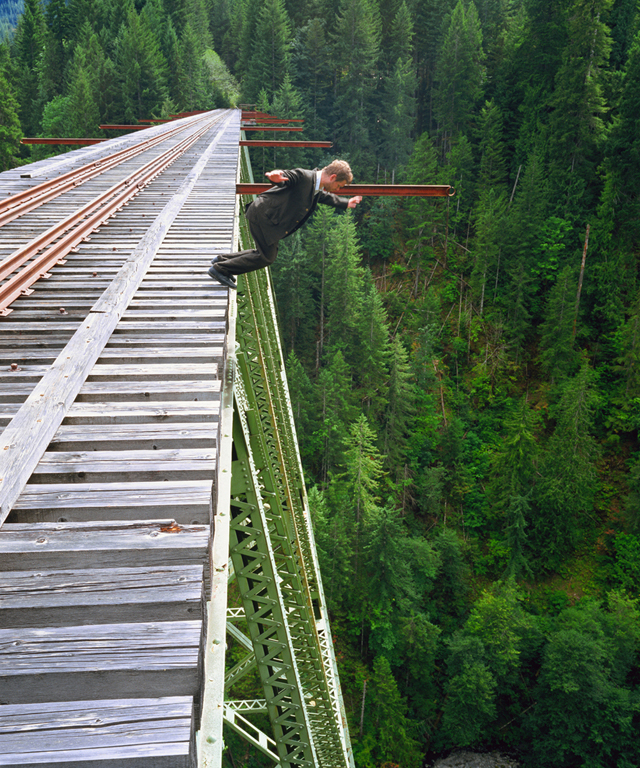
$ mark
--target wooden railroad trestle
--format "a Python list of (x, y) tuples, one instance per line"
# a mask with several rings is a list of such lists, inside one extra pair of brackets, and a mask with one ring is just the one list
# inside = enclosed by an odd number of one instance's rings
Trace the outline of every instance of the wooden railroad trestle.
[[(22, 268), (41, 278), (26, 284), (0, 325), (0, 766), (175, 768), (222, 765), (223, 723), (243, 735), (278, 766), (350, 767), (353, 763), (295, 439), (268, 275), (263, 272), (241, 280), (236, 298), (205, 274), (212, 255), (246, 240), (235, 184), (252, 181), (247, 149), (240, 150), (240, 111), (218, 109), (0, 174), (0, 198), (34, 198), (21, 209), (0, 201), (0, 269), (14, 259), (0, 279), (0, 293)], [(164, 170), (149, 176), (87, 231), (71, 219), (46, 248), (79, 234), (67, 252), (40, 270), (32, 267), (44, 250), (35, 239), (99, 196), (113, 200), (118, 183), (191, 135), (195, 136)], [(230, 701), (234, 682), (257, 667), (265, 698), (248, 701)], [(42, 184), (82, 167), (84, 176), (57, 193)], [(230, 670), (224, 667), (228, 639), (246, 648), (246, 656)], [(236, 578), (243, 605), (227, 609), (227, 584)], [(267, 736), (250, 718), (267, 711), (274, 732)], [(137, 150), (145, 135), (159, 140)], [(126, 160), (119, 164), (109, 159), (117, 150)]]

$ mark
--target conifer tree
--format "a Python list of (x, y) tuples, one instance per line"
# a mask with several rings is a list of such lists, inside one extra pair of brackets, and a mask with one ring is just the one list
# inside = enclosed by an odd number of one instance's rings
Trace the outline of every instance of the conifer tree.
[(414, 129), (416, 105), (415, 94), (417, 83), (413, 53), (413, 21), (405, 0), (401, 4), (390, 25), (387, 45), (383, 44), (382, 49), (385, 53), (384, 68), (381, 119), (382, 139), (380, 143), (380, 155), (384, 166), (391, 171), (392, 183), (399, 168), (405, 165), (410, 155), (412, 147), (411, 135)]
[(531, 508), (530, 499), (534, 482), (538, 451), (533, 430), (533, 417), (524, 397), (511, 416), (505, 420), (506, 437), (494, 457), (491, 483), (488, 488), (488, 495), (496, 512), (503, 517), (509, 553), (506, 576), (517, 576), (530, 571), (525, 550), (527, 538), (526, 529), (531, 519)]
[(354, 420), (356, 411), (353, 401), (351, 372), (341, 352), (338, 348), (330, 357), (328, 365), (320, 371), (317, 390), (318, 402), (317, 410), (321, 418), (321, 425), (315, 438), (319, 443), (319, 471), (323, 484), (327, 483), (330, 473), (342, 462), (344, 447), (348, 432), (348, 425)]
[(18, 114), (18, 104), (14, 92), (1, 69), (0, 71), (0, 170), (5, 171), (15, 166), (22, 134)]
[(322, 491), (316, 485), (310, 489), (308, 496), (310, 512), (314, 528), (314, 533), (327, 601), (330, 610), (334, 612), (348, 603), (353, 589), (352, 550), (353, 538), (352, 518), (339, 508), (331, 509)]
[(100, 119), (99, 107), (95, 99), (97, 79), (91, 76), (85, 68), (77, 64), (74, 68), (72, 79), (69, 88), (67, 107), (68, 111), (67, 127), (69, 136), (85, 137), (103, 133), (99, 130)]
[(315, 407), (313, 386), (302, 364), (292, 349), (287, 358), (286, 363), (287, 379), (292, 409), (296, 427), (297, 438), (301, 455), (305, 460), (310, 452), (312, 443), (311, 436), (318, 430), (318, 415)]
[(285, 6), (284, 0), (261, 0), (256, 29), (257, 33), (250, 46), (250, 54), (245, 58), (243, 78), (243, 97), (250, 101), (255, 100), (260, 90), (264, 89), (271, 100), (284, 81), (289, 69), (291, 33), (291, 25)]
[(399, 480), (399, 469), (405, 466), (406, 460), (407, 442), (411, 433), (412, 418), (415, 414), (415, 394), (413, 376), (408, 354), (401, 340), (396, 336), (391, 343), (391, 352), (389, 370), (388, 403), (384, 416), (383, 451), (387, 458), (387, 468), (395, 468), (395, 480)]
[(555, 88), (551, 104), (553, 111), (549, 120), (550, 140), (550, 170), (556, 180), (566, 192), (561, 201), (562, 207), (559, 212), (575, 212), (580, 211), (579, 200), (585, 189), (595, 165), (600, 161), (595, 149), (604, 129), (603, 117), (607, 109), (602, 82), (602, 68), (607, 62), (611, 47), (611, 40), (605, 17), (611, 6), (613, 0), (575, 0), (569, 16), (569, 42), (563, 54), (563, 61), (556, 78)]
[[(474, 216), (476, 232), (475, 247), (475, 263), (471, 279), (480, 316), (483, 316), (488, 284), (490, 289), (498, 283), (501, 257), (504, 246), (503, 234), (504, 230), (504, 219), (507, 208), (507, 195), (505, 183), (506, 173), (504, 152), (502, 115), (496, 104), (492, 100), (486, 102), (480, 113), (479, 124), (481, 160), (478, 183), (479, 194)], [(496, 291), (494, 287), (494, 299)]]
[[(341, 349), (348, 363), (355, 369), (359, 361), (358, 354), (358, 327), (360, 314), (363, 303), (364, 283), (364, 272), (360, 264), (360, 250), (353, 214), (349, 213), (336, 217), (336, 222), (328, 236), (327, 258), (330, 268), (326, 277), (327, 343), (334, 349)], [(345, 304), (344, 295), (349, 295), (349, 301)]]
[(540, 340), (540, 357), (546, 370), (550, 375), (553, 383), (574, 372), (577, 362), (577, 354), (574, 348), (573, 327), (575, 311), (576, 284), (573, 268), (566, 266), (559, 275), (556, 283), (549, 295)]
[[(273, 114), (283, 118), (299, 118), (303, 116), (301, 95), (292, 83), (289, 73), (287, 72), (280, 86), (274, 95), (271, 107)], [(286, 149), (274, 152), (275, 157), (274, 168), (308, 167), (304, 155), (304, 150), (298, 149)], [(279, 134), (283, 140), (296, 140), (296, 134), (284, 131)]]
[(357, 321), (358, 346), (355, 351), (354, 366), (356, 373), (356, 380), (363, 405), (372, 418), (377, 418), (382, 413), (387, 401), (380, 385), (387, 377), (389, 354), (389, 331), (387, 317), (381, 296), (378, 292), (368, 270), (364, 273), (361, 291), (362, 299)]
[(393, 676), (389, 662), (385, 656), (380, 655), (375, 658), (365, 724), (367, 733), (360, 758), (363, 762), (369, 759), (376, 765), (385, 764), (401, 765), (405, 768), (419, 768), (423, 759), (418, 742), (412, 734), (412, 725), (407, 716), (407, 704), (399, 693), (397, 684)]
[(292, 77), (299, 91), (305, 93), (308, 106), (308, 114), (305, 124), (314, 136), (323, 137), (328, 136), (327, 122), (328, 100), (332, 83), (329, 45), (326, 35), (326, 21), (320, 18), (312, 18), (305, 26), (298, 30), (292, 48)]
[(379, 453), (376, 447), (376, 434), (369, 424), (365, 415), (361, 413), (349, 429), (349, 436), (345, 441), (345, 464), (346, 468), (345, 479), (345, 485), (348, 496), (355, 511), (356, 526), (361, 526), (363, 522), (371, 518), (377, 510), (380, 490), (379, 484), (383, 473), (383, 458)]
[(592, 434), (594, 413), (600, 399), (595, 389), (595, 374), (585, 361), (575, 377), (567, 381), (557, 409), (557, 423), (541, 465), (541, 478), (536, 486), (534, 499), (538, 513), (532, 517), (531, 536), (535, 547), (540, 554), (540, 564), (542, 568), (557, 567), (561, 558), (566, 557), (580, 541), (587, 521), (592, 512), (598, 482), (595, 463), (601, 450)]
[(540, 249), (540, 240), (546, 208), (546, 192), (542, 164), (537, 155), (532, 155), (524, 167), (520, 166), (519, 186), (511, 192), (515, 197), (505, 219), (505, 245), (508, 255), (501, 270), (501, 280), (506, 287), (501, 297), (498, 291), (499, 284), (497, 279), (494, 291), (499, 303), (506, 312), (508, 320), (507, 326), (509, 338), (516, 351), (516, 359), (519, 361), (530, 326), (531, 314), (532, 270), (535, 266), (533, 257)]
[(306, 229), (307, 248), (319, 293), (317, 322), (318, 328), (316, 348), (316, 360), (315, 369), (318, 370), (324, 353), (324, 348), (327, 341), (327, 319), (326, 315), (328, 291), (326, 276), (330, 263), (329, 251), (330, 243), (329, 233), (337, 223), (337, 217), (333, 209), (328, 206), (318, 206), (311, 223)]
[(143, 16), (139, 16), (134, 10), (130, 10), (127, 20), (116, 40), (115, 47), (115, 57), (121, 84), (123, 118), (128, 122), (133, 122), (139, 118), (149, 116), (154, 112), (159, 112), (166, 93), (166, 63), (160, 51), (157, 39)]
[(605, 147), (605, 156), (606, 181), (601, 203), (600, 216), (602, 229), (609, 234), (609, 238), (613, 234), (622, 247), (634, 247), (640, 239), (640, 145), (639, 117), (637, 107), (640, 97), (640, 31), (638, 31), (631, 46), (625, 70), (622, 91), (617, 118), (613, 123)]
[(205, 88), (203, 62), (204, 51), (200, 40), (189, 21), (184, 26), (179, 45), (178, 71), (177, 75), (180, 98), (179, 103), (181, 108), (187, 111), (203, 108), (205, 104)]
[[(286, 349), (300, 354), (309, 349), (313, 349), (313, 339), (315, 319), (314, 304), (312, 293), (313, 278), (308, 267), (308, 255), (302, 244), (301, 234), (298, 232), (281, 243), (277, 261), (272, 270), (274, 285), (278, 299), (280, 314), (280, 328)], [(311, 365), (313, 360), (304, 360)]]
[(45, 38), (45, 47), (39, 68), (39, 91), (43, 104), (62, 90), (64, 81), (65, 67), (68, 61), (69, 55), (70, 24), (67, 6), (65, 0), (50, 0), (46, 7), (45, 16), (47, 31)]
[(18, 81), (19, 105), (19, 116), (21, 125), (25, 135), (32, 136), (37, 135), (43, 106), (39, 93), (38, 73), (41, 69), (41, 61), (44, 51), (46, 30), (44, 17), (41, 6), (40, 0), (25, 0), (24, 10), (19, 20), (14, 41), (14, 48), (19, 69)]
[(377, 65), (380, 49), (380, 21), (378, 11), (372, 0), (342, 0), (334, 37), (334, 58), (336, 73), (334, 100), (334, 130), (343, 154), (347, 154), (354, 168), (371, 166), (370, 153), (372, 139), (369, 116), (371, 99), (377, 83)]
[(174, 24), (169, 16), (164, 27), (162, 38), (159, 42), (162, 53), (168, 65), (167, 83), (168, 93), (175, 103), (179, 103), (181, 95), (180, 83), (181, 65), (180, 57), (181, 55), (179, 39)]
[(189, 24), (197, 37), (199, 54), (203, 55), (206, 49), (211, 47), (213, 42), (210, 29), (208, 8), (210, 4), (209, 0), (184, 0), (185, 8), (185, 15), (184, 19), (185, 25)]
[[(444, 234), (442, 225), (443, 213), (443, 205), (418, 197), (410, 197), (405, 205), (408, 215), (408, 229), (410, 236), (407, 240), (407, 244), (416, 255), (416, 271), (413, 294), (417, 299), (423, 274), (422, 269), (430, 265), (438, 233)], [(429, 135), (425, 132), (417, 139), (407, 166), (407, 183), (417, 184), (438, 183), (439, 175), (437, 152)]]
[(438, 121), (445, 148), (450, 150), (452, 137), (465, 128), (469, 124), (474, 107), (482, 94), (484, 55), (482, 47), (482, 34), (475, 3), (471, 0), (467, 4), (462, 0), (458, 0), (449, 20), (438, 55), (436, 78), (438, 85), (436, 100)]

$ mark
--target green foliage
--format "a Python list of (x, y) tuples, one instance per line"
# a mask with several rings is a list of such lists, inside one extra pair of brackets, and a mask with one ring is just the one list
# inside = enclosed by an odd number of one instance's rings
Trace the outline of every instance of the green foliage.
[(439, 123), (446, 136), (452, 136), (458, 133), (469, 121), (482, 92), (484, 53), (482, 49), (482, 33), (476, 7), (472, 0), (467, 4), (462, 0), (458, 0), (448, 21), (438, 56), (436, 76), (439, 85), (436, 100)]
[(619, 595), (611, 597), (608, 613), (594, 601), (577, 608), (569, 608), (559, 616), (545, 648), (536, 697), (537, 705), (531, 718), (532, 740), (529, 765), (546, 766), (585, 764), (602, 767), (609, 765), (632, 766), (638, 754), (635, 729), (640, 705), (637, 693), (624, 685), (625, 679), (637, 659), (638, 643), (638, 610), (634, 601)]
[(20, 140), (22, 136), (20, 122), (18, 118), (18, 104), (13, 90), (2, 72), (0, 70), (0, 170), (7, 170), (14, 166)]
[[(273, 269), (290, 389), (324, 583), (337, 637), (346, 704), (358, 765), (417, 765), (424, 754), (464, 745), (517, 748), (523, 766), (635, 768), (637, 762), (638, 692), (638, 588), (640, 373), (639, 273), (640, 233), (640, 17), (635, 0), (477, 0), (312, 0), (49, 0), (27, 0), (12, 38), (0, 47), (0, 160), (4, 169), (51, 151), (17, 145), (21, 135), (100, 135), (97, 125), (254, 101), (259, 109), (305, 119), (306, 137), (332, 140), (331, 156), (318, 150), (252, 151), (255, 176), (274, 167), (323, 166), (334, 156), (350, 160), (358, 183), (454, 184), (454, 198), (369, 198), (347, 216), (320, 205), (313, 222), (283, 244)], [(233, 740), (236, 765), (260, 765), (260, 759)], [(587, 223), (591, 233), (578, 305), (578, 272)], [(594, 591), (601, 602), (586, 600), (582, 590)], [(575, 575), (588, 562), (589, 578)]]
[(367, 693), (365, 715), (365, 732), (364, 737), (356, 752), (357, 763), (364, 768), (373, 768), (381, 764), (396, 764), (412, 768), (419, 768), (423, 758), (417, 741), (412, 736), (413, 727), (406, 716), (407, 706), (400, 694), (392, 673), (389, 662), (384, 656), (377, 656), (373, 666), (373, 673)]

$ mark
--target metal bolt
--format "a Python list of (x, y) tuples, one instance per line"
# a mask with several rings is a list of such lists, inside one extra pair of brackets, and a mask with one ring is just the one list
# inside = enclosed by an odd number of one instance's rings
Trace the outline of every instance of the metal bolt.
[(10, 370), (13, 371), (17, 371), (21, 370), (17, 363), (11, 363)]
[(68, 314), (64, 307), (62, 307), (59, 309), (59, 313), (63, 315), (66, 314)]

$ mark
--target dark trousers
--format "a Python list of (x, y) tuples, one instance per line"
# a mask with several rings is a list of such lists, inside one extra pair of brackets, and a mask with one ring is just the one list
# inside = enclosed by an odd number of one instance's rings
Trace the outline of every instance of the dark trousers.
[(268, 245), (259, 223), (253, 220), (248, 213), (247, 218), (251, 234), (257, 248), (234, 253), (220, 255), (215, 267), (225, 276), (244, 274), (270, 265), (275, 261), (278, 251), (278, 243)]

